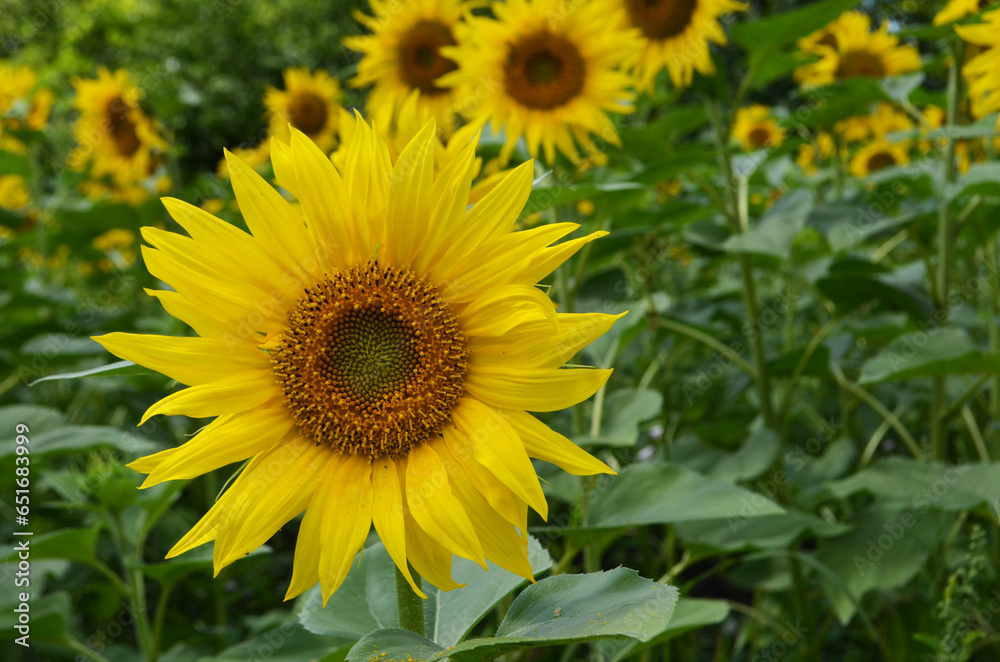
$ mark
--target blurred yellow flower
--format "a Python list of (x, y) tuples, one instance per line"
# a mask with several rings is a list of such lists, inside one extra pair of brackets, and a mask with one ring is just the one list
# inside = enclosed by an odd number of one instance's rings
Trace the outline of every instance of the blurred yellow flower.
[(223, 200), (216, 197), (206, 199), (200, 204), (200, 208), (211, 214), (216, 215), (225, 209), (225, 204)]
[(884, 137), (889, 133), (910, 131), (915, 128), (914, 122), (903, 112), (897, 109), (891, 103), (879, 102), (870, 114), (852, 116), (838, 122), (834, 126), (834, 132), (846, 143), (861, 142)]
[(111, 73), (102, 66), (96, 79), (74, 79), (73, 84), (76, 90), (75, 106), (81, 113), (74, 126), (74, 133), (78, 146), (68, 159), (69, 166), (77, 170), (83, 170), (89, 162), (91, 175), (94, 179), (109, 175), (116, 186), (128, 188), (153, 176), (163, 161), (163, 155), (169, 147), (160, 135), (159, 125), (145, 114), (140, 105), (142, 93), (124, 69)]
[(639, 50), (632, 49), (624, 66), (637, 77), (639, 90), (652, 91), (656, 76), (661, 70), (666, 69), (674, 87), (687, 87), (692, 83), (694, 70), (705, 75), (713, 75), (715, 70), (710, 51), (711, 44), (725, 45), (728, 39), (718, 19), (726, 13), (747, 11), (748, 4), (731, 0), (615, 0), (616, 4), (625, 9), (625, 25), (639, 30)]
[(955, 22), (969, 15), (977, 14), (986, 8), (997, 4), (997, 1), (981, 0), (949, 0), (947, 4), (935, 16), (932, 23), (937, 26), (943, 25)]
[(870, 16), (856, 11), (848, 11), (830, 25), (799, 42), (801, 47), (805, 47), (805, 54), (819, 56), (819, 61), (805, 65), (796, 70), (795, 79), (805, 88), (832, 84), (836, 81), (859, 77), (880, 79), (916, 71), (921, 68), (919, 52), (915, 47), (907, 44), (900, 45), (898, 36), (889, 33), (889, 23), (883, 23), (873, 31)]
[(781, 145), (786, 136), (786, 130), (780, 126), (768, 107), (763, 105), (752, 105), (738, 110), (732, 130), (733, 137), (737, 140), (744, 151), (752, 151), (762, 149), (772, 149)]
[(50, 90), (38, 87), (38, 76), (30, 67), (17, 65), (4, 61), (0, 61), (0, 118), (4, 119), (7, 125), (16, 128), (27, 128), (37, 131), (43, 130), (47, 127), (48, 119), (55, 98)]
[(990, 11), (983, 15), (984, 23), (972, 25), (956, 26), (955, 30), (963, 40), (973, 45), (987, 49), (967, 62), (963, 68), (963, 73), (969, 83), (969, 96), (972, 102), (972, 112), (975, 117), (979, 118), (1000, 110), (1000, 43), (997, 36), (1000, 32), (1000, 9)]
[(593, 214), (595, 210), (595, 204), (590, 200), (586, 199), (582, 199), (577, 202), (576, 208), (578, 213), (584, 216), (589, 216)]
[[(290, 142), (289, 124), (310, 137), (327, 154), (336, 146), (338, 113), (341, 92), (338, 80), (322, 70), (310, 73), (307, 68), (290, 68), (283, 72), (285, 90), (268, 87), (265, 94), (265, 105), (268, 111), (270, 135), (279, 139), (286, 144)], [(267, 150), (267, 140), (260, 147), (243, 152), (243, 156), (254, 155), (260, 159), (259, 150)]]
[(661, 203), (678, 196), (681, 192), (683, 187), (680, 179), (670, 179), (661, 181), (654, 185), (654, 190), (656, 194), (657, 201)]
[(30, 203), (31, 199), (30, 189), (27, 181), (21, 175), (0, 175), (0, 208), (11, 210), (16, 210), (26, 206)]
[(349, 82), (354, 87), (374, 86), (366, 100), (366, 112), (373, 124), (385, 130), (394, 124), (405, 101), (415, 94), (414, 120), (421, 126), (429, 119), (434, 118), (440, 135), (448, 137), (456, 125), (457, 99), (455, 90), (440, 85), (440, 78), (457, 68), (456, 61), (443, 53), (442, 48), (457, 45), (456, 29), (466, 8), (462, 0), (371, 0), (372, 17), (355, 10), (354, 17), (373, 34), (344, 38), (344, 45), (364, 54), (358, 65), (358, 75)]
[(624, 10), (607, 0), (570, 4), (561, 0), (511, 0), (490, 4), (495, 18), (475, 15), (459, 26), (459, 45), (441, 50), (462, 66), (439, 80), (441, 85), (457, 87), (459, 96), (477, 101), (463, 110), (477, 126), (489, 121), (494, 132), (506, 136), (499, 160), (506, 164), (522, 135), (532, 157), (544, 152), (544, 161), (554, 163), (557, 149), (576, 164), (581, 160), (577, 144), (588, 154), (597, 154), (603, 150), (590, 136), (595, 133), (602, 143), (620, 145), (617, 132), (606, 112), (631, 113), (634, 95), (629, 89), (630, 77), (617, 69), (636, 43), (636, 31), (613, 28), (623, 18)]
[(854, 156), (850, 165), (850, 171), (856, 178), (864, 178), (882, 169), (893, 166), (900, 166), (909, 163), (909, 157), (905, 146), (899, 143), (891, 143), (885, 140), (878, 140), (860, 149)]

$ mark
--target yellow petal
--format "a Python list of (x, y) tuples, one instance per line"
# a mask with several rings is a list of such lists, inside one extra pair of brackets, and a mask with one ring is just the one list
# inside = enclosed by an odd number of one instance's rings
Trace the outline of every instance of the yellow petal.
[(268, 401), (278, 393), (273, 372), (269, 371), (249, 371), (232, 374), (215, 381), (190, 387), (165, 397), (148, 409), (138, 425), (144, 424), (151, 417), (159, 414), (168, 415), (182, 414), (194, 418), (204, 418), (250, 410)]
[(394, 266), (409, 267), (422, 245), (429, 230), (438, 221), (431, 216), (431, 198), (434, 152), (437, 140), (434, 121), (430, 120), (406, 146), (397, 159), (390, 179), (389, 200), (386, 222), (386, 257)]
[(291, 146), (280, 140), (272, 137), (271, 142), (271, 158), (275, 176), (275, 180), (277, 184), (297, 197), (298, 182), (295, 170), (295, 163), (293, 159)]
[(468, 448), (468, 442), (464, 435), (453, 424), (442, 429), (445, 450), (448, 450), (448, 458), (442, 458), (445, 462), (456, 461), (457, 456), (463, 458), (463, 469), (476, 488), (487, 500), (491, 507), (509, 522), (523, 532), (527, 532), (527, 504), (515, 495), (512, 490), (496, 478), (493, 473), (473, 458)]
[(342, 463), (342, 459), (337, 453), (330, 453), (324, 466), (320, 468), (317, 483), (300, 525), (294, 552), (293, 572), (289, 587), (284, 598), (286, 601), (299, 595), (315, 585), (319, 580), (319, 570), (320, 556), (323, 543), (321, 532), (331, 491), (328, 486)]
[(163, 458), (149, 474), (140, 488), (147, 488), (165, 481), (192, 478), (236, 462), (240, 462), (266, 450), (282, 439), (295, 423), (283, 408), (273, 409), (259, 409), (236, 415), (220, 417), (173, 453)]
[(168, 290), (153, 290), (147, 288), (143, 290), (151, 296), (156, 297), (167, 313), (189, 325), (200, 337), (220, 337), (229, 331), (229, 327), (224, 321), (220, 320), (192, 303), (176, 291)]
[(505, 236), (513, 230), (515, 223), (530, 195), (534, 169), (534, 162), (530, 160), (512, 170), (479, 202), (467, 213), (463, 231), (454, 241), (455, 245), (476, 247)]
[(560, 410), (584, 401), (598, 391), (610, 376), (612, 371), (586, 368), (573, 369), (520, 368), (493, 366), (472, 366), (466, 378), (466, 388), (471, 395), (483, 402), (502, 409), (518, 409), (543, 412)]
[(497, 337), (482, 337), (470, 336), (469, 347), (473, 365), (517, 365), (535, 368), (556, 368), (564, 364), (590, 343), (608, 331), (615, 321), (625, 315), (593, 314), (562, 314), (558, 316), (558, 325), (555, 329), (547, 320), (539, 321), (535, 320), (522, 323), (509, 332)]
[(358, 552), (363, 546), (372, 525), (373, 503), (373, 493), (371, 479), (371, 461), (365, 456), (342, 456), (343, 463), (331, 480), (319, 487), (330, 491), (327, 501), (321, 529), (321, 545), (319, 571), (324, 607), (331, 596), (344, 581)]
[[(517, 433), (505, 419), (494, 409), (473, 398), (462, 399), (452, 413), (455, 424), (461, 435), (455, 435), (452, 439), (465, 441), (464, 451), (492, 472), (497, 478), (537, 512), (543, 519), (547, 519), (547, 503), (533, 466)], [(461, 446), (453, 446), (452, 451), (461, 459), (458, 450)]]
[(549, 332), (554, 332), (557, 327), (557, 317), (554, 305), (549, 297), (537, 287), (515, 284), (492, 289), (470, 302), (459, 315), (460, 324), (464, 335), (468, 338), (503, 335), (520, 324), (541, 320), (548, 322)]
[(614, 471), (603, 462), (594, 457), (579, 447), (570, 440), (526, 412), (514, 410), (508, 410), (500, 412), (506, 416), (521, 438), (529, 456), (554, 464), (571, 474), (583, 476), (603, 473), (615, 475)]
[(544, 248), (532, 257), (529, 264), (517, 278), (517, 282), (528, 284), (535, 284), (542, 281), (549, 274), (571, 257), (587, 243), (607, 235), (606, 231), (598, 231), (583, 237), (567, 241), (552, 247)]
[(428, 598), (414, 582), (407, 562), (405, 522), (403, 511), (403, 495), (399, 483), (398, 471), (394, 461), (389, 456), (372, 461), (373, 508), (372, 517), (374, 526), (387, 551), (416, 594), (425, 599)]
[(405, 488), (408, 507), (414, 519), (430, 537), (453, 553), (476, 562), (485, 568), (482, 549), (474, 526), (457, 498), (453, 494), (448, 481), (448, 473), (439, 456), (428, 442), (411, 449), (407, 457)]
[(228, 343), (219, 339), (114, 333), (92, 338), (110, 352), (121, 358), (161, 373), (179, 382), (191, 386), (208, 383), (233, 373), (259, 369), (269, 369), (269, 360), (267, 354), (248, 343)]
[(227, 508), (219, 523), (213, 557), (215, 575), (227, 565), (257, 549), (269, 539), (286, 523), (305, 510), (316, 487), (319, 471), (331, 451), (327, 446), (317, 445), (308, 440), (293, 437), (278, 445), (254, 473), (253, 479), (244, 484), (242, 491)]
[(465, 586), (454, 581), (451, 575), (452, 555), (449, 551), (426, 534), (410, 515), (405, 515), (407, 557), (416, 571), (426, 580), (442, 591), (448, 591)]

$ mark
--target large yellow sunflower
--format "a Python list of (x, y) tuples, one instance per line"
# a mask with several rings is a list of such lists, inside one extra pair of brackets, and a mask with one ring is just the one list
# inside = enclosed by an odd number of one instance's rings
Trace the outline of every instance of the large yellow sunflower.
[(69, 158), (70, 166), (82, 170), (87, 163), (91, 163), (91, 175), (95, 177), (110, 175), (117, 185), (127, 186), (146, 179), (154, 174), (168, 145), (160, 136), (157, 124), (147, 116), (139, 104), (143, 93), (131, 80), (127, 71), (119, 70), (112, 74), (106, 68), (100, 67), (97, 79), (73, 79), (77, 95), (74, 103), (81, 113), (74, 126), (74, 133), (78, 146)]
[(958, 21), (967, 16), (976, 14), (992, 6), (997, 4), (996, 0), (949, 0), (945, 6), (935, 16), (933, 20), (933, 25), (944, 25)]
[[(341, 93), (338, 80), (322, 70), (311, 73), (307, 68), (290, 68), (283, 72), (285, 90), (268, 86), (265, 93), (265, 105), (268, 112), (270, 135), (279, 139), (286, 144), (290, 142), (289, 125), (304, 133), (325, 152), (331, 151), (336, 145), (339, 104)], [(266, 147), (262, 146), (258, 155), (267, 155)]]
[(629, 91), (630, 77), (617, 68), (636, 44), (636, 31), (615, 28), (625, 11), (603, 0), (570, 4), (561, 0), (510, 0), (490, 4), (495, 18), (473, 16), (460, 26), (460, 45), (443, 49), (444, 53), (461, 64), (461, 68), (443, 77), (440, 84), (457, 87), (459, 95), (470, 102), (461, 109), (478, 126), (488, 121), (497, 133), (502, 126), (506, 138), (500, 156), (501, 163), (507, 163), (518, 140), (524, 135), (530, 155), (537, 156), (543, 148), (546, 162), (554, 162), (556, 148), (576, 164), (581, 161), (577, 145), (590, 155), (602, 152), (590, 135), (595, 133), (600, 142), (620, 145), (620, 139), (606, 112), (631, 113), (634, 94)]
[(656, 76), (661, 70), (666, 69), (674, 86), (685, 87), (692, 83), (694, 70), (706, 76), (714, 74), (715, 69), (710, 50), (711, 43), (725, 45), (728, 39), (718, 18), (728, 13), (748, 10), (748, 4), (734, 0), (616, 0), (625, 10), (625, 25), (639, 30), (640, 48), (625, 61), (625, 67), (636, 75), (639, 89), (652, 91)]
[(836, 81), (857, 77), (882, 78), (904, 74), (919, 70), (921, 66), (919, 52), (914, 46), (906, 44), (900, 45), (898, 36), (889, 34), (889, 24), (883, 23), (873, 33), (871, 19), (868, 15), (855, 11), (849, 11), (842, 15), (833, 23), (800, 42), (800, 47), (812, 45), (812, 50), (807, 50), (805, 54), (819, 56), (819, 61), (805, 65), (796, 70), (795, 78), (805, 88), (831, 84)]
[(969, 83), (969, 96), (972, 101), (972, 113), (978, 118), (1000, 110), (1000, 47), (997, 40), (997, 35), (1000, 30), (1000, 9), (988, 12), (983, 15), (985, 22), (980, 24), (961, 26), (956, 26), (955, 30), (964, 41), (985, 50), (968, 61), (963, 68), (963, 73)]
[(883, 140), (877, 140), (859, 150), (851, 160), (850, 171), (855, 177), (864, 178), (887, 167), (904, 165), (910, 162), (905, 144), (893, 143)]
[(406, 562), (442, 591), (457, 587), (450, 574), (452, 553), (483, 564), (484, 558), (530, 579), (526, 543), (527, 506), (545, 517), (548, 506), (529, 458), (540, 458), (577, 474), (611, 473), (609, 468), (526, 412), (560, 410), (589, 397), (605, 383), (611, 371), (562, 367), (576, 352), (609, 329), (616, 315), (559, 313), (537, 283), (600, 232), (552, 245), (579, 226), (559, 223), (516, 233), (512, 228), (531, 190), (532, 163), (520, 165), (480, 202), (467, 209), (475, 152), (474, 140), (437, 175), (433, 167), (435, 127), (430, 121), (391, 164), (387, 144), (361, 120), (346, 146), (348, 156), (341, 170), (301, 132), (293, 129), (289, 148), (274, 147), (277, 182), (298, 198), (303, 214), (244, 163), (230, 156), (231, 179), (249, 234), (179, 200), (164, 199), (168, 211), (190, 236), (145, 227), (143, 254), (150, 272), (174, 289), (152, 292), (170, 313), (193, 326), (199, 337), (172, 337), (113, 333), (95, 339), (110, 351), (190, 386), (152, 405), (140, 422), (158, 414), (218, 418), (185, 444), (136, 461), (129, 466), (148, 475), (144, 486), (195, 476), (249, 458), (249, 463), (209, 512), (169, 551), (170, 558), (213, 539), (216, 571), (258, 547), (303, 510), (288, 599), (320, 582), (325, 601), (339, 587), (373, 525), (395, 562), (419, 594)]
[(733, 138), (738, 141), (742, 149), (746, 151), (752, 151), (762, 149), (772, 149), (781, 145), (785, 138), (787, 131), (780, 126), (768, 107), (763, 105), (754, 105), (738, 109), (732, 131)]
[(353, 87), (373, 86), (366, 103), (366, 110), (375, 125), (388, 127), (395, 122), (404, 103), (413, 92), (418, 93), (414, 111), (421, 126), (430, 118), (434, 118), (442, 135), (449, 136), (456, 124), (456, 98), (454, 90), (441, 86), (438, 79), (457, 68), (456, 61), (443, 53), (441, 49), (457, 44), (457, 29), (465, 9), (463, 0), (405, 0), (393, 2), (371, 0), (372, 17), (355, 10), (355, 17), (373, 34), (343, 39), (346, 46), (364, 54), (358, 65), (358, 75), (350, 81)]

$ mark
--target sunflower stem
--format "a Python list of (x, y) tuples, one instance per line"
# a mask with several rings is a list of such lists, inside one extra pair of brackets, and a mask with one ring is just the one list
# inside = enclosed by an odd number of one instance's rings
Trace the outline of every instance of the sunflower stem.
[[(761, 404), (761, 411), (766, 427), (775, 430), (775, 423), (768, 366), (763, 341), (756, 287), (753, 275), (753, 263), (749, 254), (741, 253), (739, 258), (742, 280), (742, 292), (751, 331), (751, 348), (754, 361), (756, 383)], [(747, 185), (738, 183), (734, 172), (729, 145), (729, 132), (722, 119), (714, 100), (708, 100), (708, 110), (716, 136), (716, 140), (725, 181), (726, 214), (731, 231), (735, 236), (745, 233), (748, 224), (747, 213)]]
[[(400, 627), (421, 636), (425, 636), (425, 625), (424, 600), (413, 591), (402, 572), (396, 566), (395, 571), (396, 593)], [(411, 566), (410, 571), (416, 586), (422, 587), (422, 581), (420, 576)]]
[[(950, 186), (957, 178), (956, 141), (950, 134), (946, 139), (945, 168), (944, 182), (940, 193), (941, 199), (939, 214), (938, 237), (939, 263), (936, 275), (937, 287), (937, 324), (946, 324), (948, 319), (948, 292), (950, 288), (950, 273), (952, 266), (954, 232), (951, 205), (947, 197)], [(944, 413), (946, 409), (946, 377), (940, 376), (934, 378), (931, 411), (931, 445), (933, 459), (944, 460), (947, 452), (946, 443), (946, 430)], [(951, 65), (949, 69), (946, 126), (950, 128), (957, 124), (961, 83), (960, 69), (963, 50), (961, 41), (956, 40), (953, 44)]]

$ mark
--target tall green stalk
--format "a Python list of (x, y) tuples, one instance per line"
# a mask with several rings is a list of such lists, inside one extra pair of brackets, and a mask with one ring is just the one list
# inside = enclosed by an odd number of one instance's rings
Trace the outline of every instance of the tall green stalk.
[[(742, 294), (752, 332), (751, 347), (755, 368), (756, 385), (761, 403), (761, 410), (765, 425), (770, 429), (775, 429), (775, 420), (771, 395), (771, 384), (760, 322), (760, 314), (753, 272), (752, 256), (744, 253), (739, 256), (742, 281)], [(732, 234), (742, 234), (746, 232), (747, 224), (747, 187), (739, 185), (733, 171), (731, 154), (729, 146), (729, 131), (722, 119), (714, 101), (708, 101), (708, 108), (715, 132), (718, 149), (725, 182), (725, 197), (726, 207), (725, 211)]]
[[(940, 196), (941, 200), (939, 209), (938, 242), (939, 259), (936, 274), (936, 305), (939, 323), (946, 323), (948, 315), (947, 305), (953, 258), (954, 227), (952, 210), (947, 195), (958, 174), (955, 155), (956, 141), (950, 135), (946, 137), (945, 175)], [(934, 377), (931, 413), (931, 437), (932, 457), (937, 460), (944, 460), (946, 456), (946, 426), (944, 414), (946, 407), (946, 376)], [(956, 126), (961, 89), (961, 76), (960, 72), (963, 50), (961, 41), (955, 41), (952, 51), (952, 62), (949, 72), (947, 95), (947, 115), (946, 128)]]

